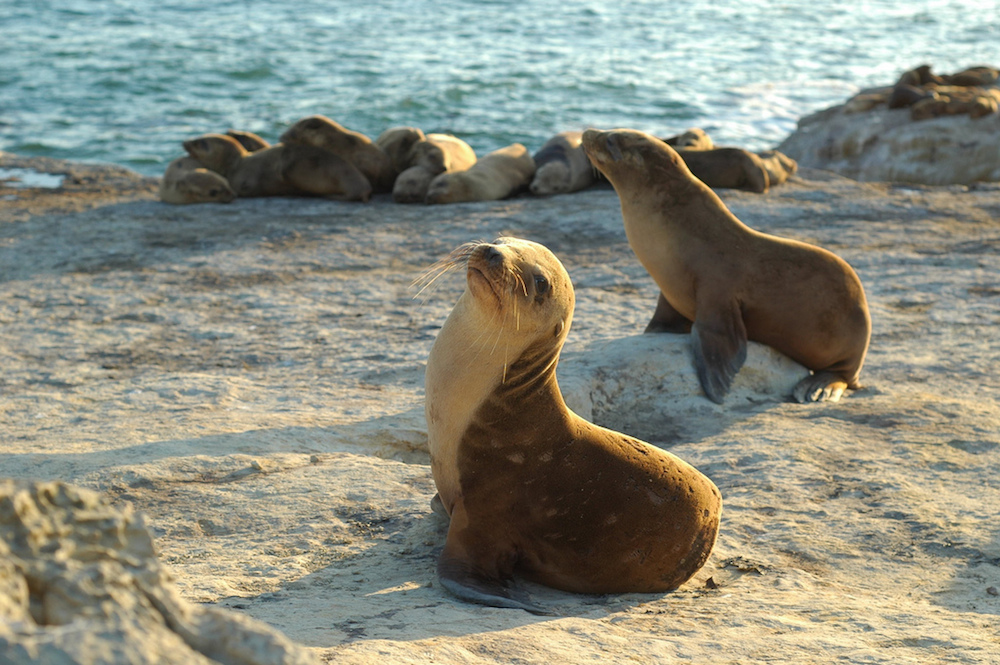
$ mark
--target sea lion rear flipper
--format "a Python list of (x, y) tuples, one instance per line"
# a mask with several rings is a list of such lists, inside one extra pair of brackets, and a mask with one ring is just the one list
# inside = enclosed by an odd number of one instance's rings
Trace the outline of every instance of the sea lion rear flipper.
[(712, 401), (721, 404), (725, 395), (729, 390), (733, 378), (745, 362), (747, 351), (747, 335), (740, 311), (735, 302), (723, 310), (717, 306), (713, 308), (699, 306), (698, 314), (691, 330), (692, 345), (696, 369), (703, 390)]
[(465, 601), (488, 606), (521, 609), (534, 614), (546, 615), (553, 613), (532, 603), (527, 593), (515, 588), (511, 588), (503, 578), (500, 569), (501, 559), (510, 560), (497, 548), (497, 543), (486, 535), (478, 536), (474, 531), (474, 526), (470, 525), (463, 505), (460, 500), (453, 508), (452, 517), (445, 546), (438, 560), (437, 567), (438, 578), (443, 587), (458, 598)]
[(691, 331), (692, 322), (674, 309), (669, 303), (661, 292), (659, 295), (657, 305), (654, 314), (652, 318), (645, 328), (644, 333), (677, 333), (686, 334)]
[(837, 402), (848, 387), (847, 383), (841, 376), (828, 371), (820, 371), (804, 378), (793, 388), (793, 397), (797, 402), (802, 403), (809, 401), (818, 402), (822, 401)]

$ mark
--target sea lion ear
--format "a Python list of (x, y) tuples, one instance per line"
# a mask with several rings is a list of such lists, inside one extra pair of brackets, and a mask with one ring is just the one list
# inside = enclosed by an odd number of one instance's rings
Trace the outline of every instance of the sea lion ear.
[(565, 325), (564, 321), (560, 320), (556, 325), (554, 331), (554, 337), (558, 337), (563, 332)]

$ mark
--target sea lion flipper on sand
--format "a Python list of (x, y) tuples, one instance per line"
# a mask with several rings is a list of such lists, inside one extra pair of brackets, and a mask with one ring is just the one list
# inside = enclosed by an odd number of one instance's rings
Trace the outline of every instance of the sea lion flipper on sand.
[(745, 326), (738, 307), (734, 302), (730, 307), (713, 309), (705, 308), (699, 310), (699, 314), (691, 329), (692, 348), (697, 373), (704, 392), (713, 401), (721, 404), (731, 385), (733, 379), (745, 362), (747, 353), (747, 335)]
[(691, 331), (692, 321), (683, 316), (669, 303), (661, 292), (658, 298), (657, 306), (652, 318), (645, 328), (644, 333), (671, 333), (686, 334)]
[(460, 499), (453, 507), (447, 539), (437, 564), (437, 573), (442, 586), (460, 600), (493, 607), (520, 609), (539, 615), (551, 615), (552, 612), (532, 603), (527, 593), (508, 582), (511, 571), (490, 573), (486, 568), (496, 568), (498, 564), (509, 563), (513, 569), (514, 552), (504, 553), (489, 533), (476, 534), (476, 523), (471, 523)]
[(843, 393), (848, 387), (847, 383), (838, 375), (828, 371), (820, 371), (801, 380), (793, 389), (793, 398), (800, 403), (825, 401), (838, 402)]

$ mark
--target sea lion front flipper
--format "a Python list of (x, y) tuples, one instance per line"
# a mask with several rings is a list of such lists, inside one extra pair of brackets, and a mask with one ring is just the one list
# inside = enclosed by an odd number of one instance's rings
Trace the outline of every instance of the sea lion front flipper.
[(738, 305), (734, 302), (725, 306), (705, 307), (699, 305), (696, 319), (691, 330), (692, 345), (696, 369), (703, 390), (712, 401), (721, 404), (730, 387), (732, 380), (745, 362), (747, 351), (747, 333)]
[[(525, 592), (509, 586), (502, 577), (498, 565), (502, 555), (488, 538), (476, 536), (472, 531), (463, 505), (460, 500), (453, 508), (452, 519), (444, 549), (438, 559), (437, 572), (440, 583), (445, 589), (458, 598), (468, 602), (495, 607), (522, 609), (534, 614), (548, 615), (553, 613), (534, 604)], [(478, 562), (472, 552), (476, 543), (482, 551), (477, 553), (483, 560)]]
[(827, 401), (836, 403), (848, 387), (847, 382), (840, 376), (830, 371), (820, 371), (804, 378), (793, 388), (793, 397), (798, 403)]
[(657, 305), (654, 314), (652, 318), (645, 328), (644, 333), (677, 333), (686, 334), (691, 331), (692, 322), (681, 314), (669, 303), (661, 292), (659, 295)]

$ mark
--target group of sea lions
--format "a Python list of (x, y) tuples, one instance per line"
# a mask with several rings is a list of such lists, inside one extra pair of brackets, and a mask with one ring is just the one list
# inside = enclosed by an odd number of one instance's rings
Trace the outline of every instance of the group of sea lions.
[[(254, 133), (230, 130), (224, 134), (209, 133), (183, 142), (187, 156), (172, 160), (160, 182), (160, 199), (172, 204), (227, 203), (238, 197), (279, 196), (314, 196), (343, 201), (368, 201), (373, 194), (391, 193), (395, 202), (436, 204), (503, 199), (527, 190), (538, 197), (584, 190), (602, 178), (582, 146), (582, 131), (568, 131), (555, 135), (533, 155), (518, 142), (478, 158), (468, 143), (450, 134), (425, 133), (416, 127), (397, 127), (386, 130), (375, 141), (320, 114), (300, 119), (281, 135), (279, 144), (271, 145)], [(693, 173), (711, 187), (744, 189), (760, 193), (784, 181), (798, 169), (794, 160), (774, 150), (756, 154), (739, 148), (717, 148), (703, 130), (695, 128), (664, 140), (676, 147)]]
[[(542, 244), (503, 236), (493, 242), (462, 245), (427, 276), (430, 281), (451, 268), (465, 268), (466, 286), (435, 340), (426, 364), (426, 413), (432, 473), (438, 492), (431, 504), (451, 520), (437, 570), (442, 586), (464, 601), (550, 614), (512, 584), (514, 574), (562, 590), (587, 594), (670, 591), (692, 577), (707, 562), (718, 533), (723, 498), (714, 483), (695, 468), (660, 448), (585, 421), (566, 406), (556, 380), (556, 366), (575, 311), (571, 278), (557, 257)], [(646, 332), (690, 332), (697, 374), (707, 397), (720, 403), (744, 361), (748, 339), (766, 343), (813, 370), (792, 392), (797, 401), (836, 401), (846, 389), (856, 389), (869, 342), (871, 323), (862, 283), (848, 263), (822, 248), (754, 231), (742, 223), (688, 165), (685, 155), (658, 138), (634, 130), (590, 131), (583, 132), (580, 142), (589, 160), (612, 184), (619, 196), (626, 233), (631, 246), (660, 288), (659, 304)]]
[(857, 95), (847, 102), (845, 110), (849, 112), (863, 112), (885, 104), (890, 109), (910, 108), (911, 120), (923, 120), (942, 116), (966, 114), (975, 119), (999, 112), (1000, 103), (1000, 70), (986, 66), (973, 67), (948, 75), (933, 75), (931, 65), (922, 65), (904, 73), (893, 86), (866, 91)]

